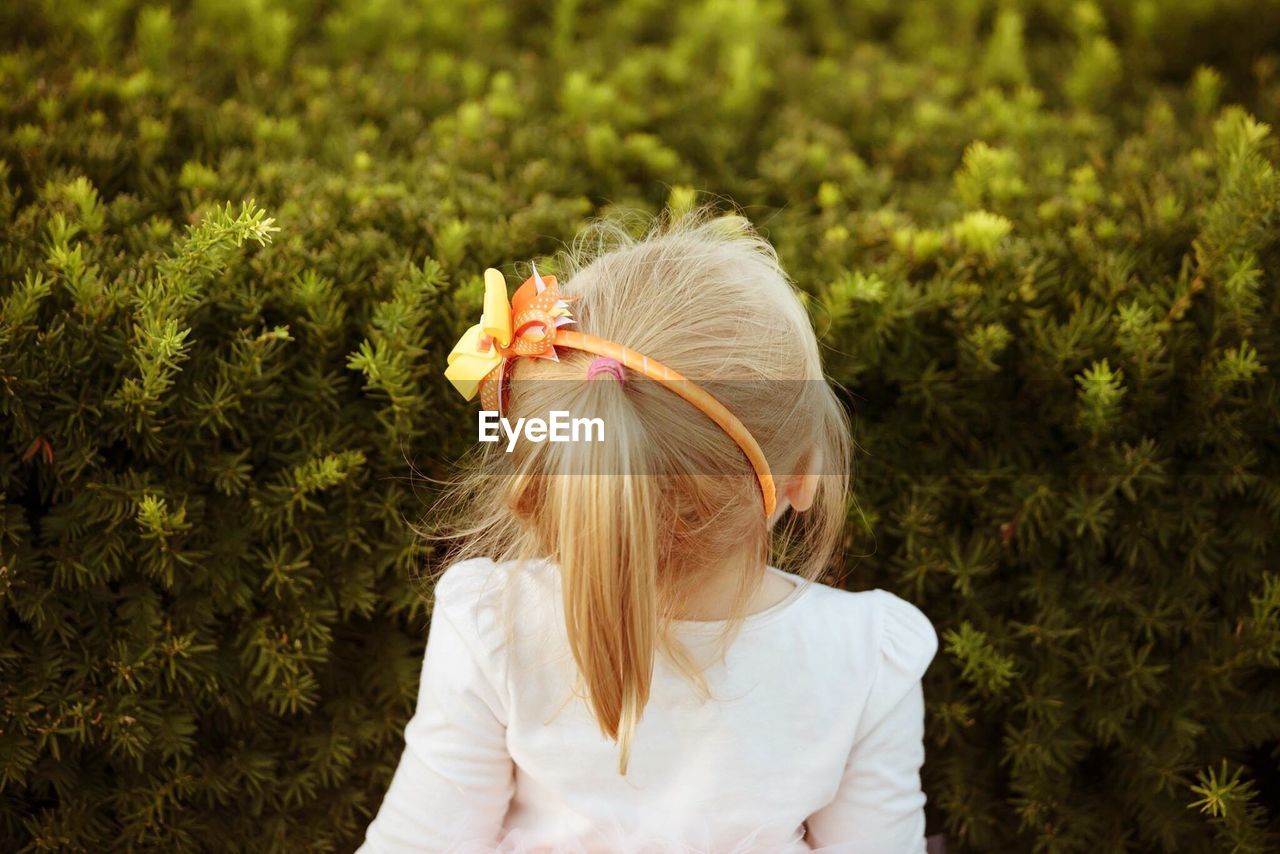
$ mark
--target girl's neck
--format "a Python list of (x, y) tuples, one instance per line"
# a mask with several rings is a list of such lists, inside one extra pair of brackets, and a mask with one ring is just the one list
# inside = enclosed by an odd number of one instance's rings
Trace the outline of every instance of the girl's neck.
[[(707, 570), (693, 589), (686, 594), (675, 618), (690, 621), (721, 621), (730, 617), (740, 575), (747, 561), (728, 561)], [(754, 587), (748, 599), (744, 614), (748, 615), (762, 611), (781, 601), (795, 589), (794, 582), (776, 573), (767, 571), (762, 564), (748, 571), (753, 576), (747, 582)]]

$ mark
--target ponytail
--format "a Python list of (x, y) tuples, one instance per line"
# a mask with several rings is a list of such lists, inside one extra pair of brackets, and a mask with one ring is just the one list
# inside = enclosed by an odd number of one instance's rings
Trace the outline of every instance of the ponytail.
[(621, 382), (604, 379), (585, 382), (580, 408), (603, 420), (606, 429), (603, 443), (563, 446), (559, 469), (547, 484), (547, 506), (557, 527), (552, 537), (561, 574), (564, 614), (568, 640), (590, 706), (603, 733), (620, 744), (619, 772), (626, 774), (633, 734), (649, 697), (659, 625), (660, 496), (646, 451), (651, 445)]

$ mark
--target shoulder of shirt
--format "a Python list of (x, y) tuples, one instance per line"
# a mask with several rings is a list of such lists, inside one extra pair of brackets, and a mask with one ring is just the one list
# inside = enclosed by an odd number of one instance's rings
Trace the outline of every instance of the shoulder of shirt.
[(814, 586), (805, 594), (811, 598), (810, 614), (815, 630), (826, 633), (841, 647), (864, 662), (868, 659), (887, 659), (889, 664), (906, 674), (922, 676), (935, 656), (938, 645), (937, 633), (929, 619), (920, 608), (892, 592), (878, 588), (858, 592), (844, 590), (819, 582), (809, 582)]
[(503, 622), (502, 607), (505, 576), (501, 565), (487, 558), (474, 558), (451, 564), (437, 579), (431, 596), (433, 629), (438, 622), (446, 622), (465, 639), (475, 652), (490, 655), (496, 654), (502, 646)]
[(480, 602), (499, 580), (499, 564), (487, 558), (474, 558), (450, 564), (436, 581), (433, 593), (434, 608), (459, 608), (464, 609), (477, 606)]
[(452, 563), (438, 578), (432, 596), (433, 615), (440, 615), (478, 639), (484, 647), (493, 651), (510, 639), (509, 633), (518, 621), (527, 629), (531, 622), (543, 620), (554, 606), (554, 575), (549, 571), (547, 561), (513, 562), (497, 562), (485, 556)]
[(464, 609), (496, 604), (511, 587), (527, 590), (533, 586), (546, 584), (550, 580), (545, 561), (499, 563), (487, 557), (476, 557), (451, 564), (439, 577), (434, 587), (433, 598), (435, 607), (460, 608)]

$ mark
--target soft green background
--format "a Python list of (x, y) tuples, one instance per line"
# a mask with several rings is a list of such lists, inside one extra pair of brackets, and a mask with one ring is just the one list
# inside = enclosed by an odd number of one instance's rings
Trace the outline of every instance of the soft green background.
[(1280, 849), (1280, 536), (1280, 332), (1276, 118), (1280, 117), (1280, 4), (1258, 0), (955, 0), (460, 3), (395, 0), (211, 0), (166, 4), (16, 0), (0, 7), (0, 842), (4, 850), (349, 850), (356, 844), (398, 757), (425, 634), (425, 601), (410, 579), (424, 558), (408, 525), (421, 521), (434, 477), (466, 446), (472, 415), (439, 376), (447, 348), (476, 314), (485, 266), (521, 275), (595, 214), (733, 200), (775, 244), (810, 305), (832, 375), (856, 417), (858, 501), (832, 582), (896, 590), (933, 618), (943, 645), (927, 679), (929, 824), (959, 851), (1263, 851)]

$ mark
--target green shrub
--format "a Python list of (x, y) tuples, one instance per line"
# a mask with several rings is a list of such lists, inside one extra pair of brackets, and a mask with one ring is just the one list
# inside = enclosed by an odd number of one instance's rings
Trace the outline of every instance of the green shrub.
[(1280, 330), (1277, 145), (1279, 9), (1263, 0), (862, 2), (419, 3), (406, 0), (210, 0), (176, 5), (19, 0), (0, 9), (0, 825), (4, 849), (349, 850), (358, 840), (396, 762), (413, 698), (425, 626), (412, 531), (426, 500), (409, 474), (439, 475), (467, 445), (471, 419), (439, 375), (445, 352), (478, 308), (481, 270), (546, 256), (593, 214), (731, 198), (769, 235), (809, 300), (833, 377), (848, 389), (860, 450), (846, 559), (831, 574), (853, 587), (886, 586), (921, 604), (940, 630), (944, 649), (927, 680), (929, 825), (962, 851), (1274, 851), (1280, 827), (1280, 536)]

